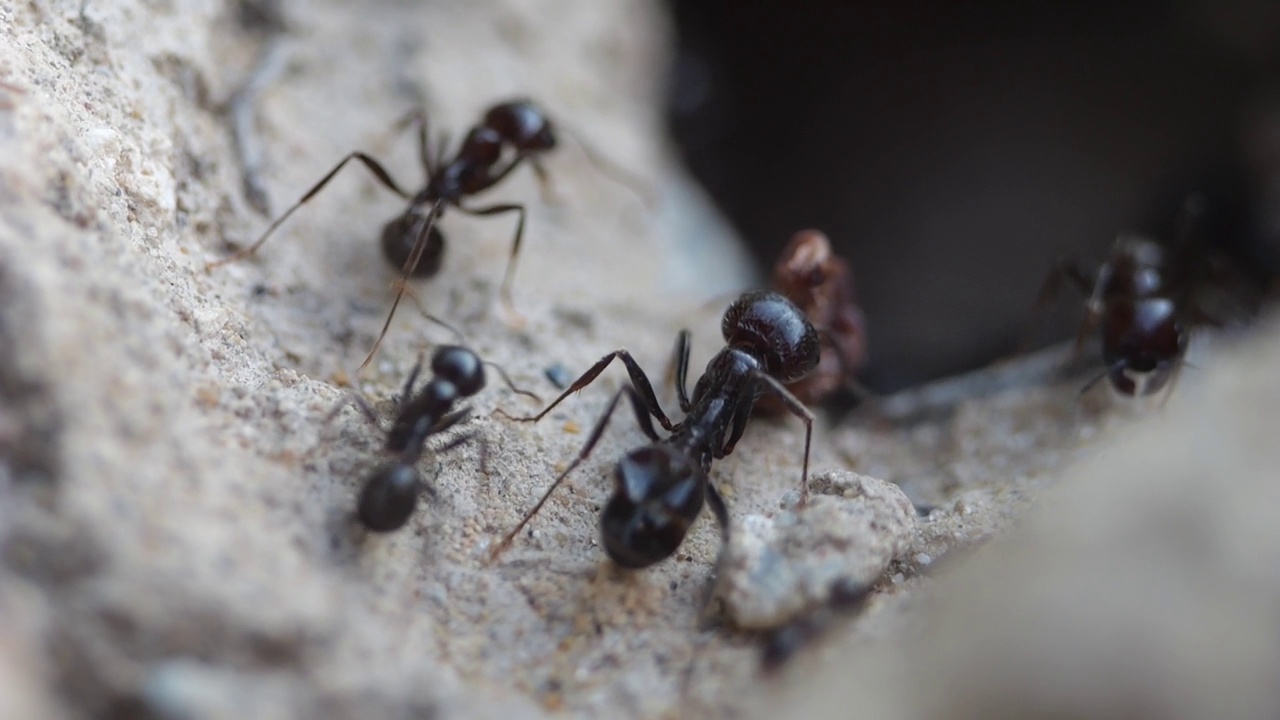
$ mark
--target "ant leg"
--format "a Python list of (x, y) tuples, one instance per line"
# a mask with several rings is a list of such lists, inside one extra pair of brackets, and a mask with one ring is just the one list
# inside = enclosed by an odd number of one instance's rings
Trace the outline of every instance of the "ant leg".
[(515, 312), (511, 289), (517, 258), (521, 245), (526, 216), (525, 207), (519, 204), (502, 204), (475, 209), (458, 206), (462, 212), (475, 216), (489, 216), (514, 212), (518, 213), (518, 219), (515, 233), (500, 291), (500, 296), (507, 309), (518, 317), (519, 313)]
[(224, 258), (206, 264), (206, 271), (253, 254), (263, 245), (275, 230), (290, 217), (293, 213), (317, 194), (353, 159), (360, 161), (375, 177), (383, 186), (407, 200), (413, 199), (411, 195), (399, 186), (384, 167), (374, 158), (362, 152), (357, 151), (349, 154), (345, 157), (313, 187), (309, 190), (291, 207), (271, 224), (263, 234), (251, 245)]
[(465, 407), (458, 410), (448, 413), (440, 418), (429, 430), (429, 434), (437, 434), (446, 430), (471, 416), (472, 412), (470, 407)]
[(1081, 354), (1089, 336), (1097, 329), (1102, 314), (1100, 304), (1090, 302), (1086, 307), (1085, 314), (1078, 326), (1072, 354), (1073, 359), (1078, 359)]
[(430, 231), (435, 219), (443, 209), (440, 201), (433, 203), (428, 213), (417, 220), (414, 229), (414, 233), (416, 238), (414, 246), (402, 270), (401, 276), (397, 281), (397, 291), (388, 315), (377, 339), (364, 360), (357, 369), (357, 373), (369, 365), (376, 354), (386, 334), (408, 286), (407, 284), (422, 255), (425, 250)]
[(488, 477), (490, 473), (488, 466), (488, 461), (490, 453), (490, 444), (487, 436), (483, 435), (478, 432), (471, 432), (451, 442), (436, 452), (439, 454), (453, 449), (465, 442), (474, 439), (478, 440), (479, 446), (479, 468), (482, 474)]
[(376, 431), (383, 432), (374, 409), (364, 397), (359, 392), (352, 390), (344, 393), (344, 399), (339, 402), (326, 414), (321, 423), (322, 432), (316, 446), (316, 450), (326, 449), (333, 438), (326, 432), (331, 424), (348, 404), (354, 404), (363, 416)]
[(346, 408), (349, 403), (354, 404), (361, 413), (376, 430), (381, 430), (375, 411), (366, 399), (356, 391), (348, 391), (342, 401), (336, 404), (334, 408), (323, 418), (322, 425), (326, 426), (334, 420), (342, 410)]
[(1060, 293), (1063, 280), (1069, 280), (1085, 297), (1089, 296), (1092, 290), (1092, 285), (1088, 277), (1080, 267), (1079, 262), (1072, 258), (1060, 258), (1047, 274), (1038, 293), (1029, 318), (1023, 332), (1023, 337), (1015, 351), (1015, 355), (1022, 355), (1028, 352), (1033, 339), (1034, 331), (1046, 312)]
[(420, 102), (392, 124), (386, 134), (392, 137), (385, 137), (379, 138), (379, 145), (383, 144), (408, 128), (412, 127), (416, 130), (415, 134), (417, 143), (420, 163), (429, 178), (435, 174), (438, 163), (433, 163), (428, 136), (429, 125), (427, 112)]
[(397, 412), (401, 410), (408, 401), (411, 396), (413, 387), (419, 375), (424, 362), (423, 356), (420, 353), (418, 358), (411, 370), (402, 388), (400, 395), (396, 401), (396, 406)]
[(420, 314), (427, 320), (451, 332), (457, 344), (462, 345), (465, 341), (465, 337), (463, 333), (452, 325), (428, 312), (419, 297), (412, 290), (405, 286), (404, 293), (414, 302), (418, 309)]
[(550, 206), (557, 207), (563, 205), (563, 200), (555, 190), (554, 183), (551, 176), (544, 165), (536, 158), (530, 157), (529, 162), (534, 172), (538, 182), (543, 202)]
[(417, 125), (417, 141), (419, 152), (419, 158), (428, 178), (434, 177), (439, 166), (434, 162), (430, 152), (428, 125), (428, 120), (425, 109), (419, 107), (410, 116), (410, 120)]
[(473, 440), (480, 435), (476, 432), (471, 432), (460, 435), (441, 447), (432, 451), (435, 455), (441, 455), (453, 450), (469, 441)]
[[(471, 432), (460, 435), (445, 445), (432, 451), (437, 456), (442, 455), (454, 449), (479, 436), (478, 432)], [(440, 496), (433, 484), (420, 476), (419, 484), (423, 491), (434, 501), (440, 501)], [(412, 464), (417, 461), (417, 457), (408, 455), (403, 461), (407, 464)], [(487, 444), (482, 446), (482, 450), (487, 449)], [(482, 454), (482, 465), (485, 459)]]
[(756, 399), (748, 395), (741, 398), (734, 409), (730, 434), (728, 440), (717, 449), (715, 457), (718, 459), (728, 456), (732, 451), (744, 433)]
[(752, 373), (781, 399), (790, 412), (803, 420), (806, 425), (805, 444), (800, 505), (803, 506), (807, 504), (809, 492), (808, 477), (808, 471), (812, 432), (814, 417), (813, 413), (791, 393), (786, 388), (781, 382), (766, 373), (757, 370)]
[(641, 397), (632, 386), (624, 386), (623, 390), (627, 392), (637, 423), (649, 439), (655, 442), (661, 441), (652, 423), (650, 414)]
[(715, 598), (716, 590), (723, 577), (723, 566), (730, 540), (730, 519), (725, 501), (709, 478), (706, 482), (706, 498), (715, 518), (721, 533), (721, 544), (716, 557), (714, 579), (708, 586), (699, 615), (703, 625), (710, 617), (710, 609)]
[(540, 510), (552, 493), (575, 468), (588, 457), (603, 434), (620, 398), (629, 389), (624, 387), (614, 394), (583, 447), (573, 461), (560, 473), (531, 510), (527, 512), (515, 527), (503, 537), (490, 553), (489, 560), (493, 561), (510, 545), (521, 530)]
[(708, 480), (706, 487), (707, 491), (707, 499), (722, 534), (722, 549), (717, 560), (717, 570), (720, 565), (720, 560), (723, 556), (723, 549), (729, 544), (730, 530), (730, 521), (726, 503), (717, 488)]
[(674, 425), (662, 410), (652, 386), (643, 370), (625, 349), (620, 349), (604, 356), (580, 377), (555, 400), (537, 415), (520, 417), (514, 417), (500, 410), (494, 411), (514, 421), (521, 422), (537, 422), (570, 395), (584, 388), (594, 381), (615, 358), (622, 360), (628, 372), (633, 388), (637, 392), (647, 411), (658, 420), (662, 427), (669, 432), (674, 430)]
[(687, 390), (687, 377), (691, 346), (691, 333), (687, 329), (683, 329), (678, 333), (674, 353), (675, 364), (674, 369), (674, 382), (681, 411), (687, 414), (692, 407)]

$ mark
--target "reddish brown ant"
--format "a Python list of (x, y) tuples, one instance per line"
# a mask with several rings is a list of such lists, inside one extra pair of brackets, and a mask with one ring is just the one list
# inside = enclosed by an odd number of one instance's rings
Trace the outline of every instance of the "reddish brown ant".
[[(827, 235), (816, 229), (806, 229), (794, 234), (775, 265), (772, 283), (773, 289), (785, 296), (804, 312), (824, 342), (817, 368), (803, 379), (788, 385), (788, 389), (798, 399), (811, 406), (819, 403), (841, 389), (855, 384), (854, 377), (867, 361), (865, 320), (862, 310), (857, 304), (852, 273), (846, 261), (834, 254)], [(761, 397), (756, 411), (772, 415), (782, 414), (786, 408), (774, 395)]]
[(1170, 385), (1184, 362), (1191, 324), (1220, 324), (1198, 306), (1194, 295), (1211, 261), (1203, 248), (1193, 246), (1193, 226), (1203, 218), (1204, 200), (1196, 194), (1186, 198), (1176, 219), (1175, 245), (1171, 248), (1141, 236), (1123, 235), (1116, 240), (1109, 257), (1092, 278), (1073, 261), (1061, 262), (1044, 282), (1036, 308), (1042, 311), (1058, 292), (1062, 278), (1072, 282), (1086, 298), (1085, 313), (1076, 333), (1075, 349), (1078, 355), (1090, 334), (1100, 330), (1101, 352), (1105, 368), (1081, 389), (1081, 395), (1105, 377), (1116, 391), (1127, 396), (1151, 395)]
[[(397, 124), (397, 128), (416, 125), (420, 160), (428, 179), (424, 188), (415, 195), (403, 190), (379, 161), (362, 151), (351, 152), (266, 229), (254, 243), (225, 258), (208, 263), (208, 269), (253, 255), (291, 214), (321, 191), (353, 159), (364, 165), (382, 185), (410, 203), (405, 211), (385, 225), (381, 234), (382, 249), (387, 261), (402, 271), (392, 307), (377, 340), (359, 368), (363, 369), (373, 358), (392, 321), (410, 278), (430, 278), (440, 270), (446, 241), (435, 222), (449, 205), (472, 216), (488, 216), (515, 213), (518, 220), (500, 290), (502, 304), (514, 314), (511, 287), (526, 220), (526, 206), (514, 202), (478, 207), (464, 206), (464, 200), (494, 187), (527, 160), (545, 191), (550, 179), (540, 161), (543, 155), (557, 146), (557, 130), (546, 113), (531, 100), (517, 99), (490, 106), (479, 124), (471, 129), (451, 160), (443, 161), (444, 142), (438, 157), (432, 158), (428, 142), (427, 117), (420, 109)], [(625, 184), (634, 182), (620, 170), (603, 160), (580, 139), (576, 140), (587, 156), (599, 169)]]
[[(565, 399), (593, 382), (614, 359), (622, 359), (631, 381), (613, 396), (580, 452), (524, 517), (492, 550), (491, 559), (497, 557), (540, 509), (559, 484), (586, 459), (602, 435), (623, 393), (628, 396), (639, 425), (653, 443), (627, 453), (615, 467), (615, 490), (601, 513), (602, 543), (611, 560), (625, 568), (645, 568), (674, 554), (705, 504), (709, 503), (727, 542), (729, 524), (726, 505), (708, 476), (712, 461), (729, 455), (743, 434), (757, 398), (766, 391), (782, 397), (790, 411), (806, 422), (805, 451), (801, 480), (801, 505), (808, 500), (807, 476), (813, 416), (784, 386), (812, 371), (819, 361), (818, 335), (801, 310), (783, 296), (767, 290), (744, 294), (726, 310), (721, 323), (726, 346), (710, 360), (690, 399), (686, 389), (691, 334), (681, 330), (676, 343), (676, 389), (684, 420), (674, 424), (661, 408), (648, 377), (625, 349), (606, 354), (538, 415), (510, 419), (536, 423)], [(670, 433), (665, 439), (657, 436), (651, 417)]]

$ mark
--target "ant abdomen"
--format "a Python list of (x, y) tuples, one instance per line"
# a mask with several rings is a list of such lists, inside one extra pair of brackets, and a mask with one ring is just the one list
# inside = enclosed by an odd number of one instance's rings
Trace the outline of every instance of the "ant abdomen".
[(363, 526), (374, 532), (391, 532), (403, 526), (414, 512), (421, 486), (418, 474), (414, 466), (396, 462), (384, 465), (377, 469), (366, 482), (358, 500), (357, 516)]
[(604, 548), (611, 559), (620, 566), (632, 569), (644, 568), (668, 558), (681, 544), (693, 520), (700, 514), (704, 501), (705, 474), (686, 454), (675, 452), (667, 445), (650, 445), (628, 453), (615, 468), (616, 489), (601, 514), (601, 529)]
[(765, 290), (746, 293), (731, 305), (722, 319), (722, 334), (729, 346), (745, 349), (764, 362), (766, 373), (783, 382), (790, 382), (805, 376), (817, 366), (820, 358), (819, 340), (816, 330), (797, 306), (779, 293)]
[[(418, 215), (411, 213), (404, 213), (386, 224), (382, 232), (381, 243), (384, 256), (393, 267), (402, 268), (407, 264), (413, 252), (417, 237), (415, 230), (421, 219)], [(427, 240), (417, 262), (410, 274), (413, 278), (422, 279), (434, 276), (441, 268), (445, 246), (444, 236), (433, 222), (429, 228)]]

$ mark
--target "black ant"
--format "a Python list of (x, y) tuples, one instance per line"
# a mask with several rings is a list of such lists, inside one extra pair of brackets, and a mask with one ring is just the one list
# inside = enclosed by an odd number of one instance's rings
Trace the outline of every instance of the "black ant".
[[(708, 476), (712, 460), (728, 456), (742, 436), (756, 400), (767, 390), (784, 399), (789, 410), (804, 420), (806, 429), (800, 503), (808, 502), (807, 477), (813, 414), (784, 387), (815, 369), (819, 359), (819, 336), (802, 311), (784, 297), (770, 290), (744, 293), (724, 313), (721, 330), (727, 345), (710, 360), (690, 399), (686, 389), (691, 334), (683, 329), (677, 337), (675, 385), (684, 420), (674, 424), (663, 411), (645, 373), (626, 350), (617, 350), (603, 357), (539, 414), (512, 420), (536, 423), (567, 397), (589, 385), (615, 358), (623, 361), (631, 381), (613, 396), (581, 451), (532, 508), (492, 551), (491, 560), (503, 551), (573, 469), (585, 460), (604, 432), (621, 395), (628, 395), (640, 427), (653, 443), (625, 454), (615, 468), (615, 490), (601, 514), (601, 533), (606, 552), (617, 565), (634, 569), (648, 567), (672, 555), (708, 501), (726, 541), (730, 527), (726, 505)], [(650, 416), (671, 434), (663, 440), (657, 436)]]
[[(500, 291), (501, 302), (514, 314), (511, 287), (526, 220), (526, 206), (514, 202), (475, 208), (463, 204), (464, 199), (494, 187), (527, 160), (545, 191), (550, 179), (540, 157), (557, 146), (557, 131), (547, 114), (530, 99), (517, 99), (490, 106), (479, 124), (470, 129), (451, 161), (443, 161), (445, 141), (441, 143), (439, 157), (430, 156), (426, 112), (418, 110), (397, 123), (397, 129), (416, 124), (420, 161), (427, 176), (426, 186), (414, 195), (399, 186), (380, 162), (362, 151), (351, 152), (272, 224), (253, 244), (225, 258), (207, 264), (208, 269), (254, 254), (288, 217), (317, 194), (353, 159), (363, 164), (382, 185), (409, 202), (407, 209), (383, 227), (380, 244), (387, 261), (402, 271), (394, 301), (377, 341), (360, 367), (365, 367), (372, 360), (393, 318), (410, 278), (423, 279), (434, 276), (440, 269), (445, 248), (445, 238), (435, 223), (449, 205), (473, 217), (516, 213), (517, 224)], [(582, 140), (577, 141), (588, 157), (599, 169), (626, 184), (632, 183), (623, 172), (602, 160)]]
[(1183, 363), (1192, 323), (1220, 324), (1197, 306), (1193, 298), (1202, 262), (1191, 242), (1191, 227), (1204, 213), (1203, 199), (1193, 194), (1183, 203), (1176, 220), (1178, 243), (1173, 249), (1141, 236), (1123, 235), (1116, 240), (1109, 257), (1092, 278), (1073, 262), (1061, 262), (1042, 287), (1037, 307), (1042, 310), (1057, 293), (1061, 279), (1066, 278), (1086, 296), (1085, 313), (1077, 331), (1074, 351), (1078, 354), (1091, 333), (1100, 329), (1102, 358), (1106, 369), (1081, 388), (1081, 395), (1105, 377), (1118, 393), (1128, 396), (1151, 395), (1169, 386)]
[[(425, 442), (429, 436), (442, 432), (470, 416), (470, 407), (453, 409), (457, 403), (478, 393), (485, 385), (484, 364), (496, 368), (512, 390), (537, 399), (535, 394), (516, 388), (499, 366), (482, 360), (470, 349), (455, 344), (438, 347), (432, 357), (431, 370), (434, 376), (415, 393), (413, 387), (421, 370), (422, 358), (415, 363), (398, 399), (396, 417), (387, 433), (384, 450), (396, 458), (378, 467), (367, 477), (357, 503), (357, 518), (364, 527), (374, 532), (390, 532), (402, 527), (415, 510), (418, 497), (424, 491), (435, 497), (435, 489), (422, 479), (416, 467), (425, 450)], [(434, 452), (441, 454), (457, 447), (473, 438), (475, 433), (467, 433), (456, 438)], [(370, 421), (378, 424), (370, 407), (357, 397), (357, 402)]]

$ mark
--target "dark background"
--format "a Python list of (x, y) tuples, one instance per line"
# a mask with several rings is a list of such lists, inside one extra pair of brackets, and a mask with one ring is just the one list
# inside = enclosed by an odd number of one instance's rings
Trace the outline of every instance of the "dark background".
[[(763, 273), (795, 230), (822, 228), (852, 264), (868, 320), (871, 361), (864, 382), (880, 392), (982, 365), (1014, 351), (1024, 334), (1037, 291), (1055, 260), (1070, 253), (1096, 264), (1121, 230), (1166, 235), (1176, 207), (1188, 190), (1204, 191), (1211, 201), (1206, 237), (1243, 259), (1250, 270), (1273, 272), (1280, 257), (1280, 192), (1280, 2), (1145, 1), (1033, 3), (979, 2), (672, 0), (680, 48), (670, 81), (670, 123), (689, 165), (753, 249)], [(1042, 343), (1070, 335), (1081, 306), (1064, 296), (1038, 336)]]

